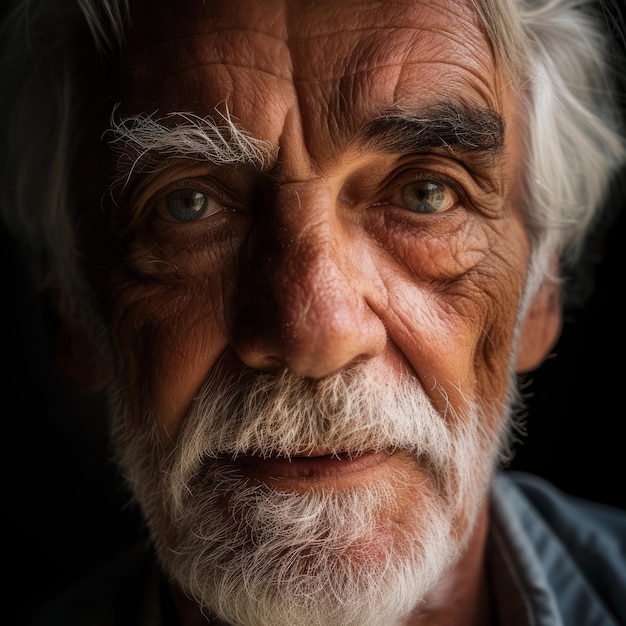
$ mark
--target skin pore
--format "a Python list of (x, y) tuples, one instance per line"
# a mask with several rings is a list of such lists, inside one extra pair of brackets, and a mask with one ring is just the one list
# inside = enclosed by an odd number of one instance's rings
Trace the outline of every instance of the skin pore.
[[(145, 437), (156, 463), (181, 452), (194, 415), (204, 415), (195, 406), (207, 380), (250, 382), (286, 371), (312, 388), (356, 368), (374, 386), (410, 381), (433, 407), (433, 422), (451, 433), (472, 433), (467, 461), (458, 462), (467, 475), (456, 506), (448, 506), (451, 548), (463, 551), (404, 624), (490, 624), (482, 557), (487, 527), (486, 488), (505, 424), (518, 309), (526, 278), (529, 246), (518, 207), (520, 156), (515, 91), (498, 66), (471, 2), (245, 2), (177, 3), (175, 9), (137, 2), (123, 57), (121, 102), (114, 115), (129, 132), (120, 147), (112, 143), (112, 167), (123, 184), (111, 214), (125, 257), (110, 271), (110, 322), (117, 360), (115, 378), (124, 390), (118, 425), (128, 439)], [(419, 454), (394, 444), (375, 450), (372, 436), (324, 438), (331, 425), (308, 437), (308, 425), (298, 425), (299, 442), (262, 434), (250, 444), (227, 431), (215, 445), (216, 457), (208, 465), (268, 492), (292, 494), (355, 493), (371, 485), (390, 499), (389, 520), (380, 512), (371, 544), (402, 554), (402, 543), (437, 501), (454, 501), (455, 473), (444, 479)], [(146, 114), (170, 131), (189, 122), (191, 113), (219, 127), (230, 150), (244, 135), (265, 154), (217, 162), (188, 154), (133, 149), (133, 121)], [(555, 338), (544, 307), (537, 305), (523, 331), (521, 361), (526, 365), (550, 348)], [(163, 554), (180, 539), (171, 515), (154, 511), (148, 495), (144, 504)], [(186, 625), (201, 617), (181, 593)], [(194, 483), (197, 466), (186, 479), (201, 491), (212, 483)], [(285, 408), (284, 421), (299, 420)]]

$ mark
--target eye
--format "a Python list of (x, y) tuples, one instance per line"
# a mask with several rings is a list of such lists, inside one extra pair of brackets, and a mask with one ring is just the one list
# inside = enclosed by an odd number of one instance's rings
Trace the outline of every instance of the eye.
[(417, 180), (402, 186), (399, 192), (401, 204), (411, 211), (419, 213), (433, 213), (445, 211), (452, 207), (458, 200), (458, 196), (447, 186), (439, 182), (431, 180)]
[(191, 188), (183, 188), (172, 191), (164, 197), (164, 208), (162, 202), (159, 212), (164, 219), (185, 223), (194, 221), (211, 216), (223, 210), (224, 206), (207, 194), (199, 190)]

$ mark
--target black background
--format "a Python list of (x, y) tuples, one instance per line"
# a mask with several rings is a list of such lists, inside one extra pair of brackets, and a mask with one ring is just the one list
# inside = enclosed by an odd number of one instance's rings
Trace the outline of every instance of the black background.
[[(27, 284), (22, 258), (10, 236), (1, 230), (4, 331), (2, 386), (4, 397), (2, 416), (4, 557), (3, 568), (13, 578), (11, 602), (28, 611), (97, 563), (132, 542), (143, 530), (138, 513), (127, 504), (128, 498), (110, 463), (100, 398), (72, 391), (58, 375), (44, 347), (46, 335), (36, 296)], [(583, 306), (570, 307), (566, 314), (562, 335), (550, 358), (530, 377), (526, 439), (518, 446), (511, 467), (542, 475), (570, 494), (626, 509), (624, 424), (626, 416), (622, 391), (626, 389), (624, 361), (625, 217), (622, 209), (604, 237), (594, 270), (593, 290)], [(615, 210), (625, 205), (624, 187), (617, 187), (609, 202)]]

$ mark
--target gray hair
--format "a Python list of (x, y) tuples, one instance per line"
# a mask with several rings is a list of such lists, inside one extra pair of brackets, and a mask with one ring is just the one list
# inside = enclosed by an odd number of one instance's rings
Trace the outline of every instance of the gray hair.
[[(601, 11), (596, 11), (602, 0), (474, 0), (499, 62), (508, 70), (525, 106), (524, 213), (532, 248), (530, 275), (526, 301), (550, 271), (550, 260), (556, 255), (562, 264), (576, 262), (589, 231), (599, 218), (612, 179), (625, 158), (620, 109), (616, 99), (615, 64)], [(6, 225), (28, 252), (38, 288), (54, 290), (82, 323), (93, 319), (90, 291), (81, 266), (76, 223), (78, 214), (70, 180), (78, 157), (81, 128), (74, 122), (85, 103), (79, 88), (81, 62), (106, 74), (124, 39), (129, 19), (128, 0), (18, 0), (4, 21), (0, 36), (2, 47), (0, 61), (0, 117), (4, 126), (0, 147), (0, 212)]]

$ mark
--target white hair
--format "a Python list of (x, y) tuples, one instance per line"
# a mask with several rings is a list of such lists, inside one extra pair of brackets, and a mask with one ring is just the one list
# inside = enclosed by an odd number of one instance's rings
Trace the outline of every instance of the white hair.
[(528, 279), (518, 318), (520, 322), (532, 297), (545, 278), (556, 280), (554, 260), (558, 260), (562, 268), (576, 263), (591, 229), (604, 215), (602, 209), (613, 177), (623, 163), (626, 156), (622, 115), (616, 93), (616, 72), (623, 72), (601, 18), (601, 10), (610, 11), (609, 2), (581, 0), (474, 0), (483, 18), (497, 56), (512, 76), (518, 80), (518, 89), (523, 102), (524, 154), (522, 208), (531, 242), (531, 255)]
[[(270, 164), (272, 151), (269, 142), (252, 137), (237, 126), (226, 109), (225, 113), (217, 112), (218, 120), (184, 112), (171, 112), (160, 118), (144, 113), (118, 120), (112, 115), (110, 131), (113, 137), (110, 143), (121, 158), (128, 155), (136, 155), (131, 170), (144, 154), (155, 153), (162, 157), (185, 158), (192, 155), (212, 163), (224, 165), (242, 163), (247, 163), (261, 169)], [(167, 121), (175, 119), (175, 124), (168, 126)], [(127, 166), (122, 166), (126, 173)]]

